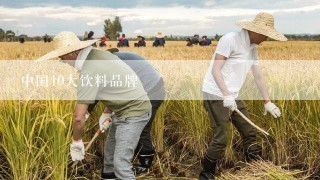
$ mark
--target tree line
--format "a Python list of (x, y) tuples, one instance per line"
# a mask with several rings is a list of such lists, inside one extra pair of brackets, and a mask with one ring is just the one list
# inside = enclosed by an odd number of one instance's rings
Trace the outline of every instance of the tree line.
[[(122, 32), (123, 28), (120, 19), (121, 18), (117, 16), (113, 19), (115, 20), (107, 19), (104, 22), (104, 30), (103, 28), (106, 37), (107, 37), (111, 40), (117, 40)], [(6, 31), (0, 28), (0, 41), (19, 41), (19, 38), (23, 36), (26, 41), (42, 41), (46, 35), (44, 36), (39, 36), (29, 37), (25, 34), (20, 34), (22, 35), (17, 36), (13, 30), (6, 30)], [(289, 39), (287, 40), (296, 41), (320, 41), (320, 34), (316, 35), (308, 35), (304, 34), (300, 35), (299, 34), (291, 35), (287, 34), (289, 35), (284, 35)], [(190, 37), (184, 36), (176, 36), (168, 35), (170, 36), (166, 36), (166, 40), (177, 41), (184, 41), (188, 39)], [(223, 36), (221, 35), (215, 34), (217, 35), (211, 37), (212, 40), (217, 41)], [(150, 40), (153, 38), (146, 38), (146, 40)]]
[(11, 42), (16, 42), (20, 40), (20, 38), (22, 38), (26, 41), (42, 41), (49, 42), (53, 39), (51, 37), (46, 34), (43, 36), (35, 36), (29, 37), (28, 35), (24, 34), (16, 35), (16, 33), (12, 30), (6, 30), (6, 31), (1, 28), (0, 29), (0, 41)]

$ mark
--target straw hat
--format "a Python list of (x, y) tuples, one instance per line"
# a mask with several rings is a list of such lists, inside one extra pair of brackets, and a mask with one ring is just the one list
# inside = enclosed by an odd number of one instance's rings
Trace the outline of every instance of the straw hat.
[(274, 25), (274, 18), (271, 14), (267, 13), (260, 13), (258, 14), (257, 14), (254, 20), (250, 21), (240, 21), (235, 25), (237, 25), (244, 29), (255, 32), (259, 34), (262, 34), (276, 40), (283, 41), (287, 41), (287, 38), (281, 33), (275, 30)]
[(76, 35), (75, 33), (67, 31), (62, 31), (54, 37), (53, 42), (54, 50), (43, 56), (38, 59), (39, 60), (46, 60), (55, 58), (69, 53), (77, 50), (82, 49), (86, 47), (90, 46), (98, 40), (96, 39), (97, 40), (80, 41)]
[(164, 33), (160, 32), (157, 32), (156, 34), (156, 38), (163, 38), (165, 36)]

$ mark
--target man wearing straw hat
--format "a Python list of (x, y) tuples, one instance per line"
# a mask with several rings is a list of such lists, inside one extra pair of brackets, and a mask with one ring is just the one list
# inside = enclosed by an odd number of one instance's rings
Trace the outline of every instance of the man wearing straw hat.
[(281, 41), (287, 41), (286, 37), (274, 29), (274, 19), (272, 15), (268, 13), (259, 13), (253, 21), (241, 21), (236, 24), (243, 29), (239, 32), (234, 32), (224, 35), (219, 41), (214, 54), (203, 83), (204, 99), (204, 104), (211, 120), (214, 134), (213, 140), (210, 143), (206, 151), (205, 156), (202, 162), (203, 169), (199, 176), (200, 180), (210, 179), (214, 179), (215, 175), (216, 162), (223, 157), (225, 149), (227, 145), (230, 120), (234, 125), (242, 137), (245, 156), (248, 162), (261, 159), (262, 150), (261, 146), (257, 143), (256, 136), (256, 130), (239, 115), (233, 110), (238, 109), (247, 116), (249, 115), (243, 102), (237, 99), (239, 92), (249, 70), (251, 69), (254, 75), (255, 81), (264, 100), (265, 114), (269, 113), (276, 118), (281, 114), (279, 108), (274, 104), (270, 100), (262, 73), (259, 67), (257, 51), (257, 46), (267, 39), (267, 37)]
[(164, 37), (165, 37), (164, 33), (160, 32), (157, 32), (155, 36), (156, 38), (154, 42), (153, 43), (153, 47), (157, 47), (160, 46), (164, 47), (165, 43), (165, 41)]
[[(97, 96), (110, 110), (115, 113), (106, 141), (107, 147), (105, 158), (106, 163), (102, 172), (102, 179), (135, 179), (131, 162), (142, 131), (145, 126), (148, 122), (151, 116), (151, 105), (148, 96), (138, 78), (135, 85), (125, 86), (119, 84), (123, 84), (117, 79), (129, 75), (136, 75), (130, 67), (116, 56), (107, 51), (102, 51), (94, 48), (90, 45), (97, 40), (80, 41), (74, 33), (64, 31), (55, 36), (54, 41), (54, 46), (55, 50), (38, 59), (41, 60), (50, 59), (58, 57), (64, 61), (74, 66), (81, 71), (80, 77), (86, 77), (79, 80), (78, 88), (78, 100), (75, 108), (74, 117), (72, 142), (70, 146), (70, 153), (73, 161), (79, 161), (83, 159), (85, 154), (84, 144), (82, 140), (82, 133), (84, 126), (88, 105), (94, 103)], [(90, 85), (84, 85), (82, 80), (98, 77), (99, 76), (105, 78), (95, 84), (92, 81)]]

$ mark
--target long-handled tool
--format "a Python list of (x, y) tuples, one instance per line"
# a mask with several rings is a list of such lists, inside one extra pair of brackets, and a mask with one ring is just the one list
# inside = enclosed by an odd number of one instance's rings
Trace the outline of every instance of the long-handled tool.
[[(101, 133), (100, 127), (96, 132), (92, 139), (90, 141), (88, 145), (86, 146), (85, 150), (87, 153), (88, 150), (96, 139)], [(75, 161), (72, 165), (71, 167), (74, 168), (79, 162), (80, 161)]]
[(256, 125), (249, 119), (237, 109), (234, 110), (242, 117), (250, 124), (258, 130), (260, 131), (264, 134), (268, 136), (270, 136), (270, 134), (258, 126)]

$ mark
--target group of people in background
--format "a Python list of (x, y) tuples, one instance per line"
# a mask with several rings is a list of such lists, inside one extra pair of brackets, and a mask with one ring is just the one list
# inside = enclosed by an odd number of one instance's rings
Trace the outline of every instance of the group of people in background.
[[(194, 36), (190, 38), (187, 39), (187, 46), (191, 47), (195, 45), (204, 46), (209, 46), (212, 44), (211, 39), (204, 35), (200, 38), (199, 34), (194, 34)], [(164, 47), (165, 43), (166, 43), (165, 38), (165, 36), (163, 32), (157, 32), (155, 35), (155, 39), (153, 43), (152, 44), (153, 47)], [(129, 39), (127, 39), (125, 34), (121, 34), (121, 35), (118, 39), (117, 48), (123, 47), (130, 47), (129, 43)], [(146, 40), (144, 36), (140, 35), (137, 36), (138, 40), (139, 41), (134, 43), (134, 47), (146, 47)], [(110, 40), (110, 37), (104, 35), (100, 38), (99, 47), (106, 47), (106, 41)], [(84, 41), (89, 40), (93, 40), (94, 38), (93, 37), (94, 33), (93, 31), (89, 31), (89, 33), (86, 31), (83, 38)], [(97, 46), (95, 43), (93, 46)]]
[(44, 37), (44, 42), (47, 43), (48, 42), (49, 44), (52, 40), (52, 37), (51, 37), (46, 34)]
[(195, 34), (192, 38), (188, 38), (187, 41), (187, 46), (192, 47), (190, 46), (197, 45), (204, 46), (208, 46), (212, 44), (211, 41), (211, 39), (210, 39), (205, 35), (204, 34), (200, 40), (200, 36), (197, 34)]
[[(93, 35), (94, 37), (94, 33), (93, 31), (89, 31), (89, 34), (86, 30), (83, 37), (83, 41), (94, 40)], [(99, 47), (106, 47), (106, 40), (107, 42), (110, 38), (104, 35), (105, 36), (103, 36), (100, 38)], [(95, 43), (93, 44), (92, 45), (92, 46), (97, 47), (97, 44)]]
[[(155, 39), (153, 43), (153, 47), (164, 47), (165, 43), (165, 37), (164, 33), (160, 32), (157, 32), (155, 36)], [(117, 47), (129, 47), (129, 41), (125, 36), (125, 34), (121, 34), (123, 35), (117, 40), (119, 41), (117, 45)], [(134, 43), (134, 47), (146, 47), (146, 44), (145, 37), (138, 35), (137, 38), (138, 38), (138, 42)]]
[[(209, 46), (213, 43), (211, 43), (211, 39), (204, 35), (200, 38), (199, 34), (195, 34), (192, 38), (189, 38), (185, 41), (187, 41), (187, 46), (191, 47), (194, 45), (205, 46)], [(158, 31), (155, 35), (155, 39), (153, 43), (152, 44), (153, 47), (164, 47), (166, 40), (165, 42), (165, 37), (164, 33)], [(129, 40), (127, 39), (125, 34), (121, 34), (121, 37), (118, 38), (117, 48), (124, 47), (129, 47)], [(111, 40), (109, 36), (105, 35), (101, 37), (99, 42), (97, 43), (91, 44), (96, 48), (98, 43), (99, 47), (106, 47), (106, 41), (107, 41)], [(134, 43), (134, 47), (146, 47), (146, 40), (144, 36), (140, 35), (137, 36), (138, 40), (139, 41)], [(83, 41), (92, 40), (94, 40), (94, 32), (92, 31), (85, 31), (83, 38)], [(52, 41), (52, 37), (51, 37), (46, 34), (47, 35), (43, 36), (44, 43), (49, 43)], [(19, 37), (19, 41), (20, 43), (24, 43), (25, 42), (25, 38), (23, 37)]]
[[(153, 47), (164, 47), (165, 43), (165, 37), (164, 33), (160, 32), (157, 32), (155, 36), (155, 39), (153, 43)], [(121, 34), (121, 35), (118, 39), (117, 47), (119, 48), (122, 47), (130, 47), (129, 42), (129, 40), (127, 39), (125, 34)], [(139, 41), (134, 43), (134, 47), (146, 47), (146, 44), (145, 37), (141, 35), (139, 35), (137, 36), (138, 40)], [(100, 38), (99, 47), (105, 47), (106, 45), (106, 41), (110, 40), (110, 37), (104, 35)], [(95, 39), (93, 38), (94, 32), (92, 31), (91, 30), (88, 34), (87, 30), (84, 34), (83, 41), (91, 40)], [(95, 47), (97, 47), (96, 43), (92, 45)]]
[[(199, 34), (195, 34), (192, 38), (188, 38), (187, 41), (187, 46), (191, 47), (194, 45), (205, 46), (209, 46), (213, 43), (211, 43), (211, 39), (204, 35), (200, 38)], [(155, 39), (152, 45), (154, 47), (164, 47), (165, 43), (165, 37), (164, 33), (158, 31), (155, 35)], [(129, 40), (127, 39), (125, 34), (120, 34), (122, 35), (118, 39), (117, 47), (129, 47)], [(138, 40), (139, 41), (134, 43), (134, 47), (146, 47), (146, 43), (145, 39), (142, 35), (137, 35)], [(92, 31), (85, 31), (83, 38), (83, 41), (92, 40), (94, 40), (94, 32)], [(98, 43), (99, 47), (106, 47), (106, 41), (107, 41), (111, 40), (109, 36), (105, 35), (101, 37), (99, 42)], [(52, 41), (52, 37), (51, 37), (46, 34), (43, 38), (43, 39), (45, 43), (49, 43)], [(19, 41), (20, 43), (24, 43), (25, 42), (25, 38), (23, 37), (19, 37)], [(97, 48), (97, 46), (96, 42), (92, 45)]]

